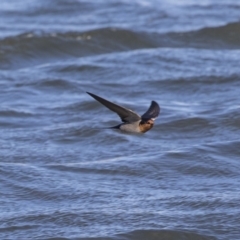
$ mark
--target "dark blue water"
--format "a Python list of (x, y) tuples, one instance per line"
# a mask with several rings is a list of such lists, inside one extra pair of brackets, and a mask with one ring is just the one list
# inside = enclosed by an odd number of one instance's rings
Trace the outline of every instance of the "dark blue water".
[[(239, 18), (240, 2), (211, 0), (198, 2), (190, 0), (180, 1), (111, 0), (87, 1), (68, 0), (38, 1), (10, 1), (2, 0), (0, 6), (0, 197), (0, 239), (62, 239), (173, 240), (177, 239), (198, 240), (219, 240), (240, 239), (240, 94), (240, 23)], [(96, 94), (135, 111), (141, 115), (145, 112), (152, 100), (157, 101), (161, 107), (161, 113), (153, 129), (144, 134), (127, 134), (104, 128), (120, 124), (120, 118), (87, 95), (86, 90)]]

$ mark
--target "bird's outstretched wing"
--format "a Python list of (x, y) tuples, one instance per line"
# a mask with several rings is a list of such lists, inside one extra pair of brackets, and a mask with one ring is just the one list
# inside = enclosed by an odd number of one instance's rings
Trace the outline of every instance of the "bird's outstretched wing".
[(148, 110), (143, 114), (141, 118), (144, 120), (148, 120), (150, 119), (155, 120), (158, 116), (160, 112), (160, 108), (157, 102), (153, 101), (152, 101), (150, 106)]
[(141, 118), (138, 114), (131, 110), (118, 105), (100, 97), (96, 95), (89, 92), (87, 92), (87, 93), (102, 104), (109, 109), (114, 112), (117, 113), (123, 122), (134, 122), (140, 120), (141, 120)]

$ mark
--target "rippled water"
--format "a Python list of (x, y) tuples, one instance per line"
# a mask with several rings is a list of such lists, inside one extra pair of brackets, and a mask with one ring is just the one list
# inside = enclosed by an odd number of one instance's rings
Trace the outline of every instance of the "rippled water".
[[(0, 211), (0, 239), (74, 239), (165, 240), (185, 239), (192, 240), (218, 240), (240, 239), (240, 139), (240, 26), (239, 17), (240, 3), (236, 1), (224, 1), (208, 0), (199, 2), (188, 0), (180, 1), (108, 0), (90, 1), (64, 0), (40, 1), (32, 0), (12, 1), (2, 0), (0, 11)], [(122, 133), (103, 128), (116, 125), (121, 122), (118, 117), (84, 92), (91, 92), (134, 110), (140, 114), (144, 113), (153, 99), (161, 105), (161, 113), (152, 130), (140, 135)]]

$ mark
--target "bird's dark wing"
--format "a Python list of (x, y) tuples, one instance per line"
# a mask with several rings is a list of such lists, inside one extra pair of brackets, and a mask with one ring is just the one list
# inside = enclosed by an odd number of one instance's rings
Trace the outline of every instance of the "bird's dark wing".
[(87, 93), (102, 104), (106, 107), (110, 109), (112, 111), (118, 114), (122, 121), (125, 122), (134, 122), (140, 120), (141, 118), (138, 114), (129, 109), (123, 107), (111, 102), (96, 95), (88, 92)]
[(142, 119), (145, 120), (146, 120), (150, 119), (155, 120), (155, 118), (157, 118), (160, 112), (160, 108), (157, 102), (153, 101), (152, 101), (150, 106), (148, 110), (142, 115)]

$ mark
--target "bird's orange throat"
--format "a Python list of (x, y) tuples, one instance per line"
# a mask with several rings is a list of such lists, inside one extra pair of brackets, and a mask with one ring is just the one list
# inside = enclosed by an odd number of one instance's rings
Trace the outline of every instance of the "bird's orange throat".
[(152, 120), (150, 120), (146, 122), (140, 122), (139, 127), (141, 132), (144, 133), (148, 131), (153, 127), (154, 123), (154, 121)]

